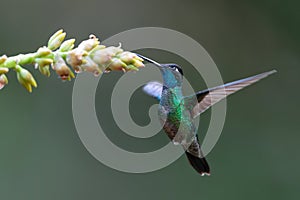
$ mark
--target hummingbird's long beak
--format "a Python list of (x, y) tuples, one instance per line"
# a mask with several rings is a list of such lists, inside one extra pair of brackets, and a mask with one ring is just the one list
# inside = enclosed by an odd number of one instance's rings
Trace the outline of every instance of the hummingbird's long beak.
[(153, 60), (141, 55), (136, 53), (136, 55), (143, 59), (144, 60), (155, 65), (159, 67), (163, 67), (161, 64)]

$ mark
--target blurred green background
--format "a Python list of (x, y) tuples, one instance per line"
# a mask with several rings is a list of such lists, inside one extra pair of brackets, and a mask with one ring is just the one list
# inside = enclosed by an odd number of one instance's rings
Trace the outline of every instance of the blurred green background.
[[(0, 54), (14, 55), (23, 52), (30, 52), (45, 44), (50, 34), (60, 28), (64, 28), (70, 37), (74, 37), (79, 41), (86, 38), (91, 33), (98, 35), (102, 40), (127, 29), (146, 26), (154, 26), (170, 28), (188, 35), (202, 44), (216, 63), (225, 81), (231, 81), (275, 68), (278, 73), (228, 98), (228, 109), (226, 123), (220, 139), (208, 158), (212, 171), (211, 177), (200, 177), (190, 166), (184, 156), (171, 165), (161, 170), (145, 174), (129, 174), (116, 171), (105, 166), (91, 156), (80, 141), (73, 122), (71, 106), (73, 81), (62, 83), (54, 73), (49, 79), (33, 71), (40, 86), (30, 95), (18, 84), (14, 73), (9, 73), (10, 84), (0, 92), (0, 120), (1, 124), (0, 139), (0, 199), (11, 200), (23, 199), (34, 200), (60, 199), (64, 200), (95, 199), (188, 199), (192, 198), (213, 200), (214, 199), (299, 199), (300, 163), (299, 153), (300, 129), (298, 107), (300, 96), (298, 92), (300, 67), (300, 27), (299, 1), (293, 0), (282, 1), (278, 0), (210, 1), (199, 0), (175, 1), (121, 1), (71, 0), (61, 1), (29, 0), (25, 1), (9, 0), (1, 0), (1, 9)], [(103, 78), (103, 87), (97, 91), (97, 112), (102, 118), (111, 139), (121, 147), (131, 150), (144, 151), (162, 145), (168, 141), (163, 133), (146, 141), (125, 136), (116, 126), (112, 119), (106, 94), (111, 94), (112, 85), (120, 77), (120, 73), (113, 73)], [(147, 108), (156, 101), (138, 91), (131, 100), (136, 106), (130, 106), (133, 117), (139, 124), (148, 123)], [(173, 55), (147, 51), (156, 59), (162, 62), (172, 61), (182, 64), (187, 62)], [(205, 87), (202, 83), (196, 86), (198, 79), (193, 78), (191, 67), (184, 67), (186, 74), (192, 78), (193, 85), (198, 89)], [(203, 128), (207, 123), (209, 112), (203, 116)], [(136, 105), (141, 101), (145, 106)]]

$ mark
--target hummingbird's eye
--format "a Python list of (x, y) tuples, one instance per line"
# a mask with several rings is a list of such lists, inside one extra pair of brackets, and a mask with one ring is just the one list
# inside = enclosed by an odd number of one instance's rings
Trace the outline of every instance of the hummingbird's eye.
[(167, 66), (173, 70), (175, 70), (175, 71), (180, 73), (182, 76), (183, 74), (182, 70), (178, 65), (174, 64), (170, 64)]
[(170, 68), (174, 70), (178, 71), (178, 70), (177, 66), (173, 65), (170, 65)]

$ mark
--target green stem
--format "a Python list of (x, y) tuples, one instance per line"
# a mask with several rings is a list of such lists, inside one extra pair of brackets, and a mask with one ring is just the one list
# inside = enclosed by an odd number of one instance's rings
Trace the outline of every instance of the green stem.
[(17, 56), (19, 56), (19, 60), (18, 64), (21, 65), (31, 64), (33, 63), (35, 59), (35, 54), (37, 53), (30, 53), (26, 54), (21, 54)]
[(29, 64), (34, 64), (36, 58), (49, 58), (53, 60), (56, 54), (60, 55), (65, 61), (69, 52), (65, 52), (55, 51), (56, 52), (51, 52), (49, 55), (41, 57), (37, 57), (37, 53), (20, 54), (18, 55), (9, 57), (6, 61), (1, 64), (0, 63), (0, 68), (6, 68), (13, 69), (17, 66), (15, 65), (21, 65), (21, 66)]

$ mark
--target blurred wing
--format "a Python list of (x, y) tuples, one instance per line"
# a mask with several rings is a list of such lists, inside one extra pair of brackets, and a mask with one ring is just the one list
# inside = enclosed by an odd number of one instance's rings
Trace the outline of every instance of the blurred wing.
[(190, 104), (192, 111), (192, 116), (195, 118), (216, 103), (230, 95), (264, 78), (276, 72), (276, 70), (274, 70), (267, 72), (263, 73), (250, 77), (236, 81), (228, 83), (224, 85), (219, 86), (196, 93), (196, 95), (185, 97), (185, 100), (184, 98), (186, 104)]
[(159, 100), (161, 99), (161, 95), (163, 87), (164, 86), (160, 83), (155, 81), (147, 83), (143, 88), (143, 91), (147, 94)]

